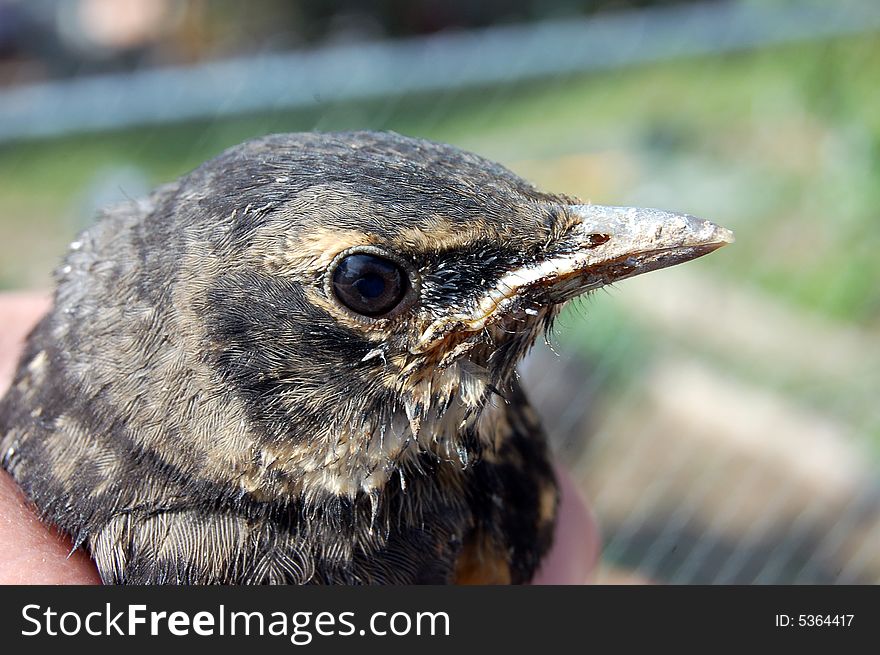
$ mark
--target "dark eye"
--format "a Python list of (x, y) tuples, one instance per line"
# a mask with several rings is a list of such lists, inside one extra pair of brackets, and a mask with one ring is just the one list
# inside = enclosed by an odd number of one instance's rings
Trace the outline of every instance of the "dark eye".
[(360, 314), (372, 317), (380, 316), (389, 312), (397, 306), (404, 297), (408, 289), (408, 279), (406, 275), (396, 263), (390, 260), (376, 255), (364, 253), (356, 253), (348, 256), (340, 261), (333, 272), (332, 285), (333, 291), (343, 305)]

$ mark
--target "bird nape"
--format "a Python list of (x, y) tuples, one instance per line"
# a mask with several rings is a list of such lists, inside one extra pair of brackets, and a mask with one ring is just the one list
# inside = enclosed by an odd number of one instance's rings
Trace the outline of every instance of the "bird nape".
[(595, 206), (538, 190), (500, 165), (447, 145), (385, 133), (277, 134), (236, 146), (143, 200), (112, 208), (76, 239), (58, 272), (53, 308), (31, 334), (12, 386), (0, 404), (3, 463), (46, 519), (91, 553), (105, 583), (400, 583), (529, 582), (552, 540), (558, 492), (542, 429), (514, 375), (515, 366), (569, 298), (621, 279), (698, 257), (732, 241), (732, 233), (707, 221), (657, 210)]

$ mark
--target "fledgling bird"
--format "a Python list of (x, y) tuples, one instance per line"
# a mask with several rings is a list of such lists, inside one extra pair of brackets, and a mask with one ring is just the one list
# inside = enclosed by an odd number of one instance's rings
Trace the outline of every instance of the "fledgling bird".
[(70, 534), (76, 547), (87, 547), (107, 583), (522, 583), (530, 580), (552, 540), (558, 492), (541, 427), (517, 382), (514, 367), (569, 299), (617, 280), (701, 256), (733, 240), (730, 232), (707, 221), (657, 210), (594, 206), (539, 191), (500, 165), (449, 146), (387, 133), (277, 134), (236, 146), (142, 201), (112, 209), (78, 237), (58, 272), (53, 308), (30, 335), (13, 384), (0, 405), (3, 463), (46, 519)]

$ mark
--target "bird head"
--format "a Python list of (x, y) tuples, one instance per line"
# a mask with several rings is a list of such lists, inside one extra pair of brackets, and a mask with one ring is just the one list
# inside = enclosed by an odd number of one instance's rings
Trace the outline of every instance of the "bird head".
[(195, 171), (178, 191), (176, 213), (186, 239), (184, 277), (195, 314), (202, 323), (207, 361), (247, 410), (250, 431), (258, 435), (264, 461), (290, 477), (342, 495), (375, 490), (395, 472), (416, 466), (424, 453), (467, 465), (469, 443), (492, 444), (506, 386), (521, 358), (569, 299), (627, 277), (692, 259), (732, 241), (731, 232), (701, 219), (654, 210), (596, 206), (541, 192), (500, 165), (449, 146), (390, 134), (362, 133), (275, 135), (235, 147)]

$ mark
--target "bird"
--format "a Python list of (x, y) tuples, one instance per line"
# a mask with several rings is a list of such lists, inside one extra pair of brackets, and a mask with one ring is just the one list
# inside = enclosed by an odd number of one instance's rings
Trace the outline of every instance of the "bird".
[(501, 165), (455, 147), (389, 132), (271, 134), (236, 145), (147, 197), (109, 208), (75, 239), (57, 271), (53, 307), (29, 335), (11, 387), (0, 403), (1, 460), (40, 514), (90, 553), (105, 584), (517, 584), (530, 582), (552, 543), (559, 493), (543, 428), (516, 376), (516, 366), (569, 300), (628, 277), (694, 259), (733, 241), (730, 230), (692, 216), (653, 209), (602, 206), (539, 190)]

